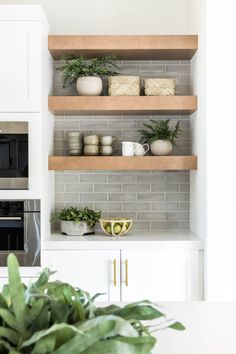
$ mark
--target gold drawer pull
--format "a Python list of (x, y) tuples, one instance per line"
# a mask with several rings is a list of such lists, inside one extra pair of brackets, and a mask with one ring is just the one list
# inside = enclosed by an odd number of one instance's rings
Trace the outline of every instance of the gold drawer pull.
[(113, 277), (114, 287), (118, 286), (117, 285), (117, 276), (116, 263), (116, 259), (114, 259), (113, 262)]
[(125, 283), (127, 287), (128, 285), (128, 259), (126, 259), (125, 262), (125, 275), (126, 273), (125, 279)]

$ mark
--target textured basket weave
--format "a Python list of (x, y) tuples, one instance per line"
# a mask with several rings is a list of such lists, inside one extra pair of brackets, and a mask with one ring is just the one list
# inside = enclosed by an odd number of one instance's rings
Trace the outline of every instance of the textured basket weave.
[(108, 87), (108, 95), (111, 96), (139, 96), (140, 94), (140, 85), (136, 84), (113, 84)]
[(148, 96), (164, 95), (165, 96), (174, 95), (175, 93), (175, 80), (173, 79), (145, 79), (144, 82), (144, 87), (145, 95)]
[(108, 95), (111, 96), (139, 96), (140, 94), (140, 78), (137, 76), (113, 76), (108, 78)]
[(140, 85), (140, 77), (136, 76), (112, 76), (108, 78), (108, 86), (115, 84), (136, 84)]

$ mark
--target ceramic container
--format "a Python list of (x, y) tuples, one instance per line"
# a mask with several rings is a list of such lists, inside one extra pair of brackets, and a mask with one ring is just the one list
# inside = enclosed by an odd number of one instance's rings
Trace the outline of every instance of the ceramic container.
[(98, 145), (99, 143), (99, 136), (97, 135), (88, 135), (90, 136), (85, 136), (84, 139), (84, 144), (87, 145)]
[[(148, 144), (143, 144), (143, 145), (139, 143), (136, 143), (135, 141), (134, 146), (134, 155), (137, 156), (144, 156), (146, 152), (147, 153), (148, 152), (150, 148)], [(146, 149), (145, 147), (146, 145)]]
[(100, 151), (101, 155), (106, 156), (111, 156), (113, 153), (113, 147), (110, 145), (105, 145), (100, 147)]
[(84, 148), (84, 155), (89, 156), (94, 156), (98, 155), (99, 151), (99, 147), (96, 145), (85, 145)]
[(88, 234), (93, 234), (95, 233), (95, 229), (88, 226), (87, 223), (83, 222), (64, 221), (61, 220), (61, 232), (63, 235), (74, 236), (80, 236)]
[(122, 143), (122, 155), (125, 156), (134, 156), (134, 144), (133, 142), (125, 141), (123, 142)]
[(172, 150), (173, 146), (171, 142), (167, 140), (157, 140), (153, 142), (152, 142), (150, 147), (153, 155), (165, 156), (170, 154)]
[(107, 146), (111, 145), (115, 142), (117, 141), (117, 137), (113, 136), (104, 136), (100, 138), (100, 142), (102, 146), (103, 145)]
[(77, 79), (76, 85), (77, 91), (80, 96), (100, 96), (102, 91), (103, 85), (101, 78), (93, 76), (89, 77), (81, 77)]

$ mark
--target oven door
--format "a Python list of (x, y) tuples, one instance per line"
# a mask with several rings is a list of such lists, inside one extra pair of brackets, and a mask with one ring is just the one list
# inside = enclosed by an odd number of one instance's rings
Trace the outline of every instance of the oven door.
[(13, 251), (15, 252), (24, 251), (24, 218), (23, 214), (19, 216), (0, 216), (0, 252), (5, 251)]
[(1, 134), (0, 137), (0, 189), (28, 189), (28, 134)]

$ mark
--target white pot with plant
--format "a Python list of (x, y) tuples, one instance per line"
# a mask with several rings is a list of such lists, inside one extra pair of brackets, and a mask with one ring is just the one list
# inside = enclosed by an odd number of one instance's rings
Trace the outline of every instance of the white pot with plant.
[(174, 146), (178, 146), (176, 144), (176, 140), (181, 132), (179, 124), (179, 120), (173, 128), (170, 127), (170, 120), (159, 120), (161, 121), (150, 120), (150, 124), (143, 124), (147, 129), (138, 130), (141, 135), (141, 142), (144, 143), (150, 144), (150, 148), (153, 155), (165, 156), (170, 154)]
[(98, 96), (102, 94), (103, 85), (102, 78), (113, 75), (117, 73), (115, 70), (119, 70), (119, 67), (114, 63), (115, 57), (113, 56), (107, 56), (99, 58), (95, 58), (87, 59), (82, 56), (77, 57), (70, 57), (66, 58), (64, 64), (57, 69), (62, 72), (63, 80), (63, 87), (69, 86), (76, 81), (76, 86), (78, 94), (82, 96)]
[(86, 207), (81, 210), (77, 208), (72, 207), (64, 209), (59, 213), (55, 214), (54, 220), (60, 220), (61, 226), (61, 232), (63, 235), (74, 236), (79, 236), (91, 234), (95, 234), (95, 224), (99, 221), (101, 214), (100, 210), (97, 212), (89, 209)]

